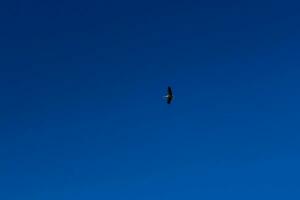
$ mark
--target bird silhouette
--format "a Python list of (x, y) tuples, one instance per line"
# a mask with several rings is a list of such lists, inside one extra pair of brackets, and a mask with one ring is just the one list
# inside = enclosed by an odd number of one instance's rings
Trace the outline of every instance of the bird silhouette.
[(172, 101), (174, 97), (173, 94), (172, 88), (169, 86), (168, 85), (167, 94), (168, 95), (164, 96), (167, 100), (167, 104), (171, 104)]

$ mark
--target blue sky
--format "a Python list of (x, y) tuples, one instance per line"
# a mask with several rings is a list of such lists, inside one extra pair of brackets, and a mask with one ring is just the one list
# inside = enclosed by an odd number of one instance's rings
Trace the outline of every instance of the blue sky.
[[(300, 24), (299, 3), (287, 1), (194, 1), (81, 1), (77, 0), (21, 1), (12, 0), (0, 2), (0, 178), (0, 199), (52, 200), (121, 199), (139, 200), (176, 199), (230, 200), (251, 199), (300, 199), (300, 129), (299, 124), (300, 114), (300, 70), (299, 66)], [(168, 106), (162, 98), (168, 85), (173, 86), (175, 95), (174, 103)]]

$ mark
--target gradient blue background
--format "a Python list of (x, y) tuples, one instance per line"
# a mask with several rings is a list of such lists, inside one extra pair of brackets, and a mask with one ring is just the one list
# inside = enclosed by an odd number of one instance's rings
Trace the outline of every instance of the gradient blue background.
[[(172, 199), (211, 200), (227, 199), (231, 200), (300, 199), (300, 11), (300, 3), (285, 1), (217, 1), (108, 1), (78, 0), (20, 1), (13, 0), (0, 2), (0, 200), (94, 200), (115, 200), (119, 199), (140, 200)], [(167, 105), (162, 98), (168, 85), (174, 86), (175, 98), (173, 104)]]

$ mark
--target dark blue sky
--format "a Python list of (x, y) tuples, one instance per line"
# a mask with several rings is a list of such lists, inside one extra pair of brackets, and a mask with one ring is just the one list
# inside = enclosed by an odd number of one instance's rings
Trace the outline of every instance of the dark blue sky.
[[(181, 199), (198, 200), (211, 200), (228, 199), (233, 200), (300, 199), (300, 59), (300, 3), (285, 1), (216, 1), (106, 1), (79, 0), (19, 1), (13, 0), (0, 3), (0, 188), (0, 199), (7, 200), (78, 200), (95, 199), (116, 200), (123, 199), (134, 200)], [(168, 106), (162, 98), (168, 85), (172, 85), (175, 93), (174, 103)]]

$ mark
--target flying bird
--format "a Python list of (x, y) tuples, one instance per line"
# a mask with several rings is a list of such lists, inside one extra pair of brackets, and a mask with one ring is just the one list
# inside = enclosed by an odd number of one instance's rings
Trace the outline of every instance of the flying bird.
[(173, 95), (172, 88), (169, 86), (168, 85), (167, 94), (168, 95), (164, 96), (167, 100), (167, 104), (171, 104), (172, 101), (174, 97)]

